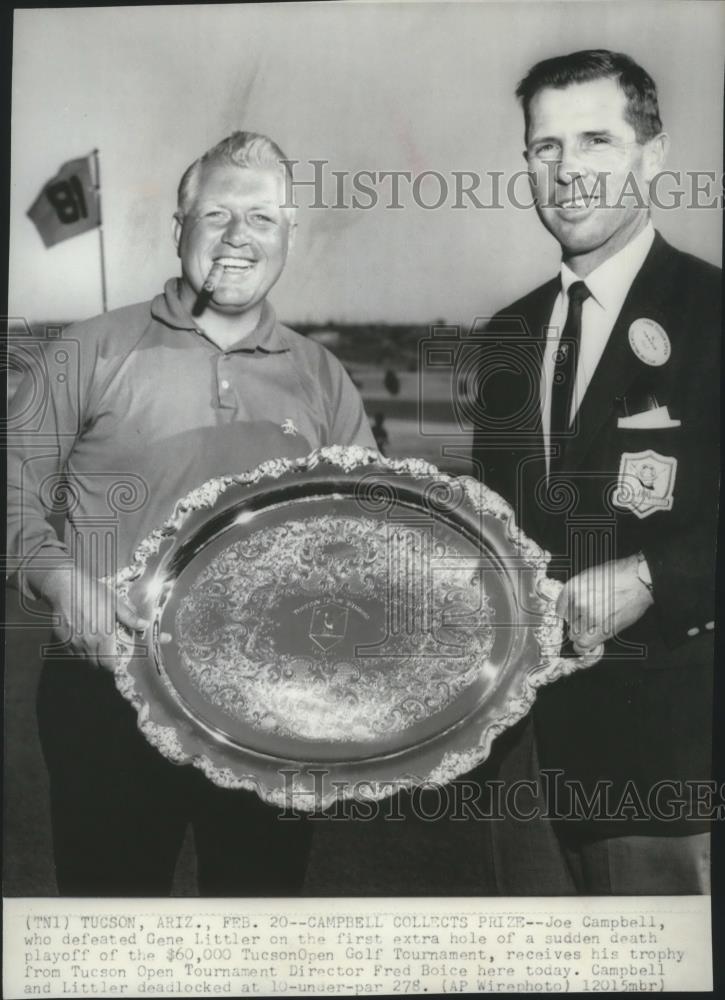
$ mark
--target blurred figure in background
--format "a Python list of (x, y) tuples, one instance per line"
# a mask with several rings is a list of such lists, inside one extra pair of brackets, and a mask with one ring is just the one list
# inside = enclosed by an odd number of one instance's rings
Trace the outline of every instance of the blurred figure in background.
[(376, 412), (374, 416), (374, 421), (372, 425), (372, 431), (378, 450), (385, 457), (389, 440), (389, 436), (384, 424), (385, 415), (381, 412)]

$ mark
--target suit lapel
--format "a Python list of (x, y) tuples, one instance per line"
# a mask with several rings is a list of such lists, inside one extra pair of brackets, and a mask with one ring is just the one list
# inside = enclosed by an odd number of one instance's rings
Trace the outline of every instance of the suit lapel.
[(538, 367), (537, 399), (538, 429), (540, 448), (543, 454), (543, 429), (541, 421), (541, 406), (540, 389), (541, 367), (544, 359), (547, 337), (547, 330), (549, 326), (556, 298), (561, 288), (560, 279), (556, 278), (543, 286), (539, 295), (528, 313), (525, 317), (529, 333), (536, 343), (535, 351), (539, 362)]
[(577, 416), (577, 432), (567, 445), (564, 459), (566, 468), (574, 469), (581, 463), (595, 437), (612, 413), (617, 395), (625, 395), (638, 373), (638, 366), (634, 360), (628, 337), (629, 327), (636, 319), (645, 317), (661, 321), (662, 317), (661, 303), (671, 286), (667, 278), (667, 268), (672, 266), (672, 252), (658, 232), (650, 252), (632, 284), (583, 400)]
[(542, 511), (536, 499), (537, 487), (546, 477), (546, 466), (541, 409), (540, 387), (541, 369), (545, 352), (548, 328), (556, 299), (561, 287), (560, 278), (556, 277), (541, 288), (525, 313), (524, 318), (530, 336), (534, 342), (537, 378), (536, 389), (537, 411), (536, 438), (522, 470), (518, 486), (519, 502), (526, 507), (529, 530), (538, 539), (544, 537), (541, 519)]

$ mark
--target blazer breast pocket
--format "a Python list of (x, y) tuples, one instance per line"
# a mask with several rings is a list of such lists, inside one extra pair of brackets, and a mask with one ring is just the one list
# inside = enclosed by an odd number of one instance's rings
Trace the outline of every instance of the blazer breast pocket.
[(653, 431), (675, 429), (681, 427), (681, 421), (671, 417), (667, 406), (658, 406), (638, 413), (617, 417), (617, 430), (640, 430)]

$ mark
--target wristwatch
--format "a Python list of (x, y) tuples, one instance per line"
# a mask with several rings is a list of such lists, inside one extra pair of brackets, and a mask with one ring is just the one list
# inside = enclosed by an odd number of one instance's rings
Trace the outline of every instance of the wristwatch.
[(641, 551), (637, 553), (638, 562), (637, 567), (637, 574), (640, 581), (646, 586), (650, 593), (653, 593), (653, 583), (649, 567), (645, 556)]

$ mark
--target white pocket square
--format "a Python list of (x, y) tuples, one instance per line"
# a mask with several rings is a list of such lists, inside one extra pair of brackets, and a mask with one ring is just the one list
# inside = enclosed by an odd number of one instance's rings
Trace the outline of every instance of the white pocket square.
[(628, 416), (618, 418), (617, 427), (621, 429), (656, 429), (675, 428), (681, 426), (681, 421), (672, 419), (667, 406), (660, 406)]

